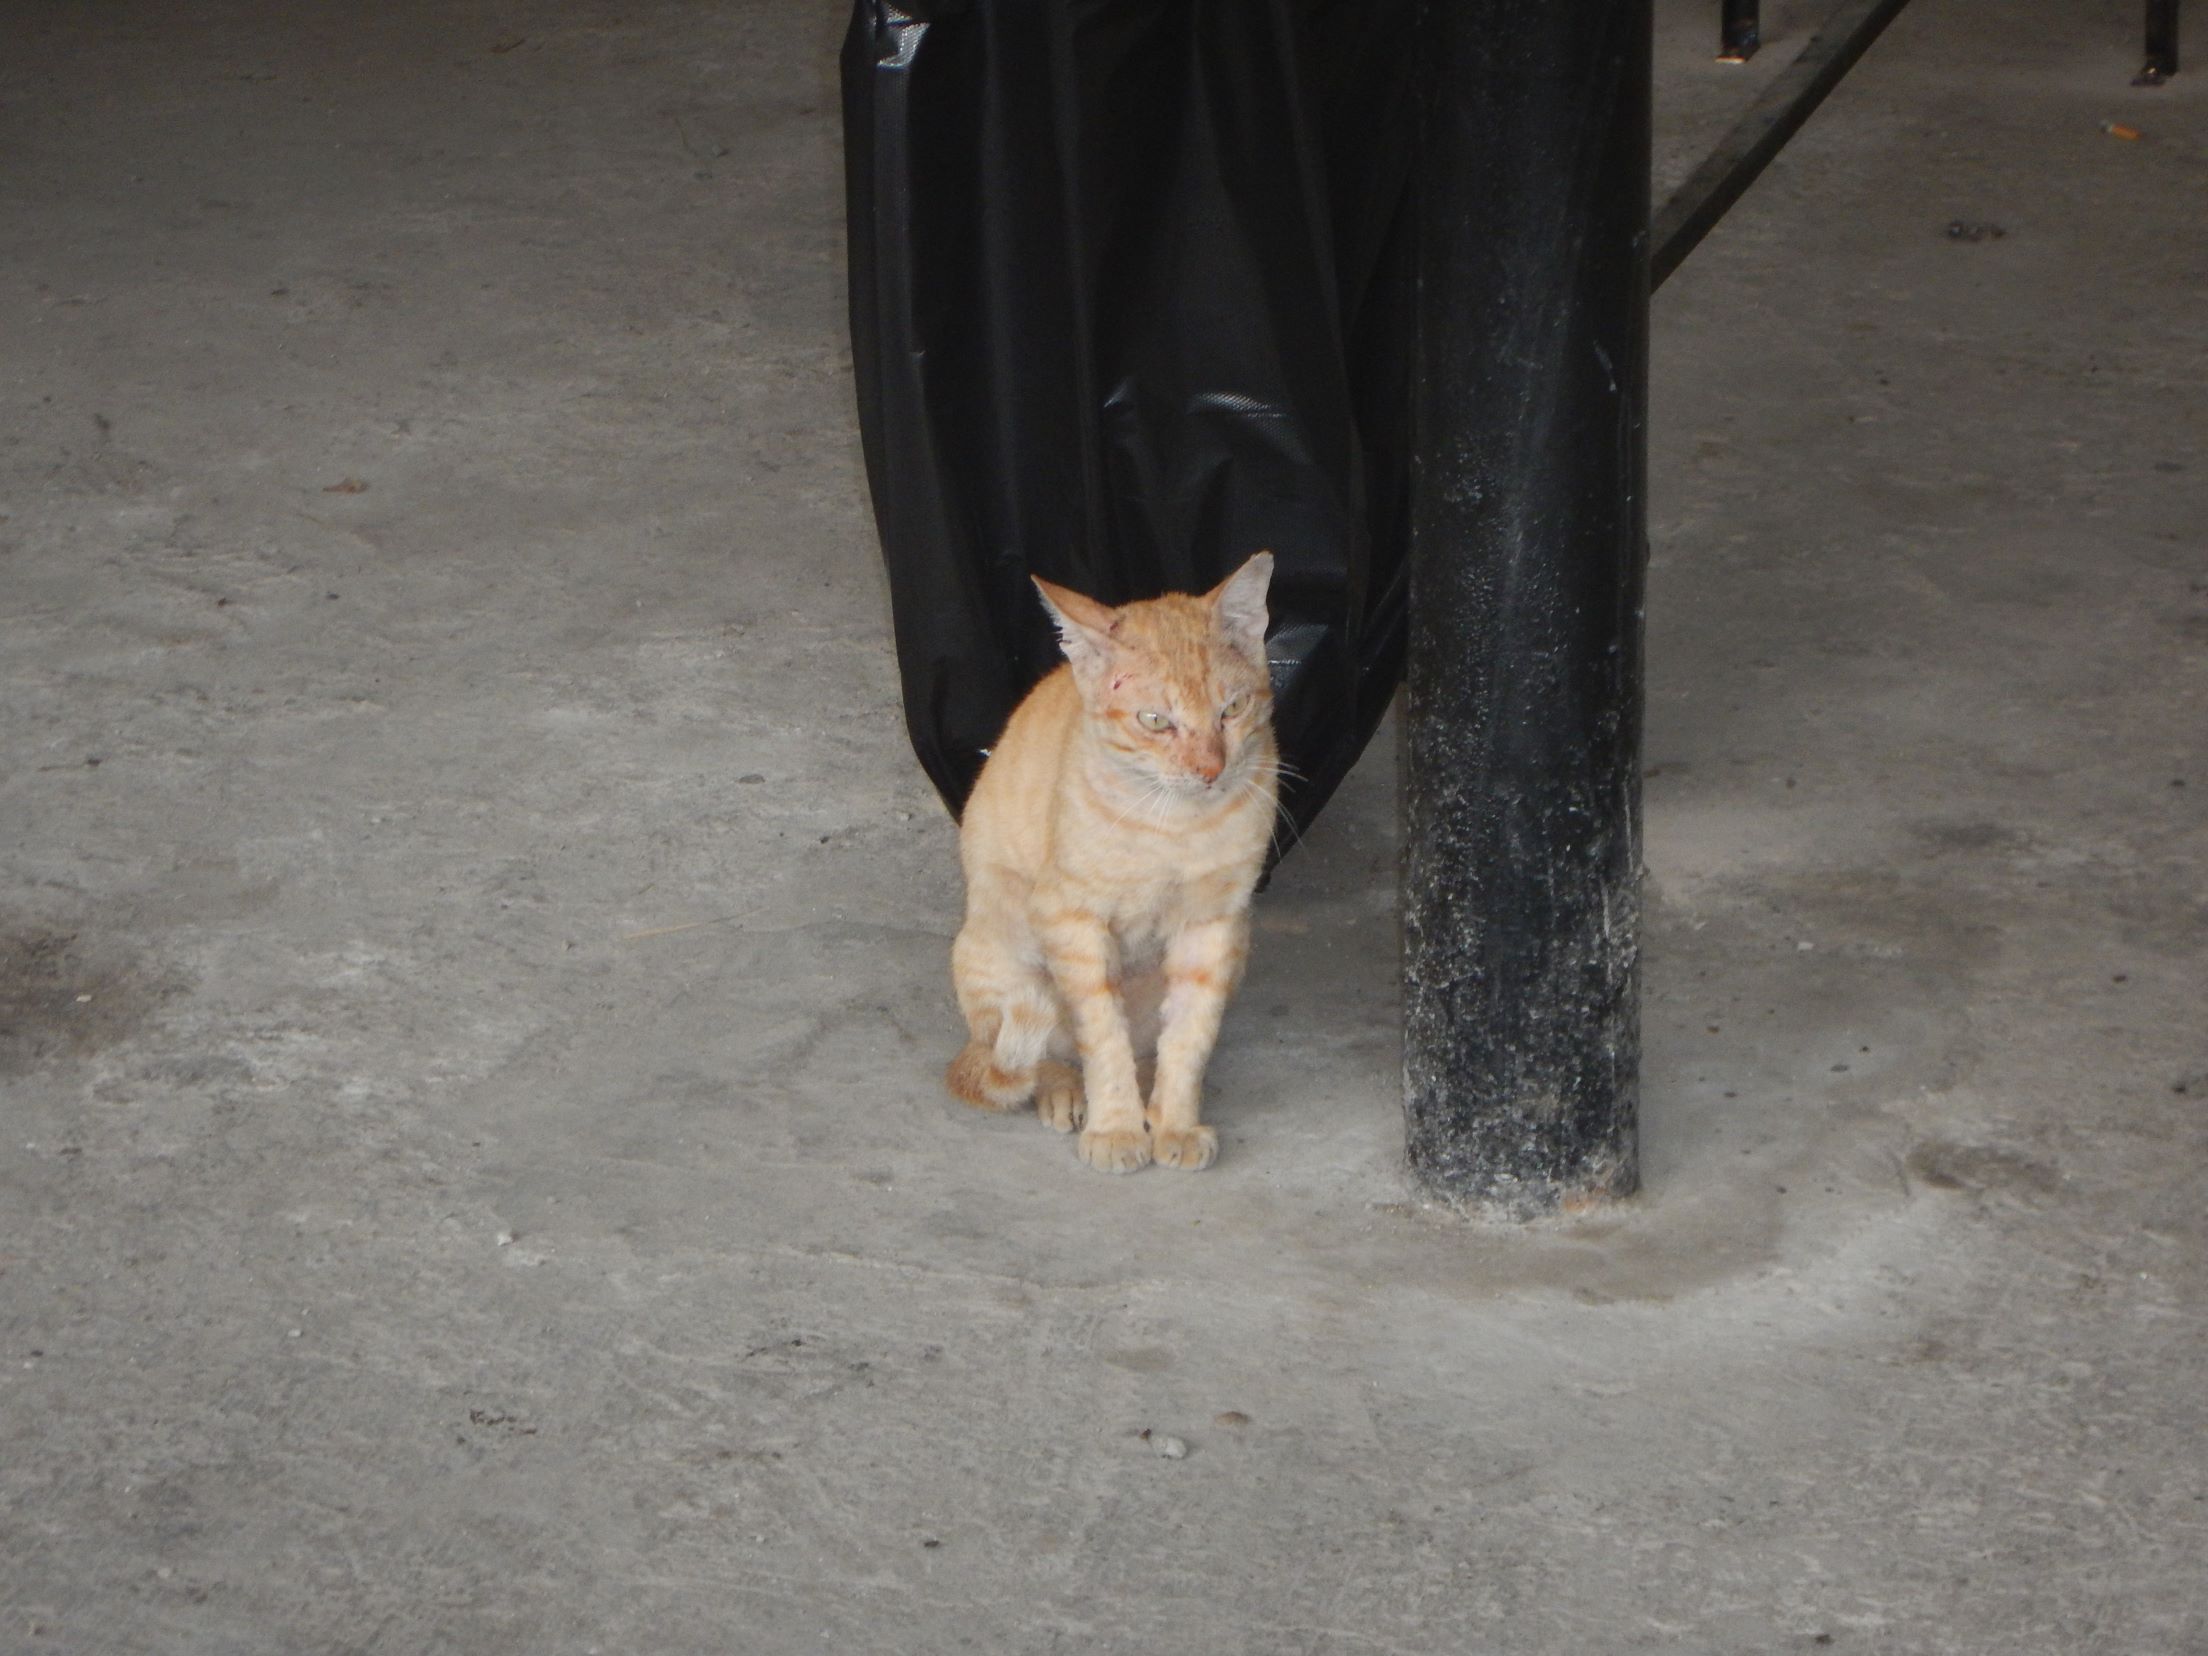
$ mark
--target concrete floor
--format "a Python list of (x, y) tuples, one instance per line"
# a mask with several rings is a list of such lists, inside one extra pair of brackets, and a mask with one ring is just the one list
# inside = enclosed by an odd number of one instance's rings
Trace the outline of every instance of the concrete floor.
[[(511, 0), (352, 7), (17, 7), (0, 70), (0, 942), (0, 1650), (12, 1652), (1600, 1652), (2208, 1652), (2208, 1231), (2200, 1192), (2208, 1101), (2208, 67), (2138, 91), (2135, 4), (1922, 0), (1657, 303), (1643, 1196), (1594, 1220), (1497, 1231), (1424, 1206), (1399, 1168), (1391, 742), (1386, 735), (1263, 901), (1252, 976), (1214, 1068), (1215, 1170), (1104, 1180), (1032, 1120), (982, 1120), (945, 1101), (954, 835), (904, 747), (842, 341), (833, 5)], [(1673, 180), (1801, 39), (1813, 7), (1767, 0), (1773, 45), (1746, 71), (1708, 62), (1713, 6), (1665, 4), (1659, 44), (1661, 173)]]

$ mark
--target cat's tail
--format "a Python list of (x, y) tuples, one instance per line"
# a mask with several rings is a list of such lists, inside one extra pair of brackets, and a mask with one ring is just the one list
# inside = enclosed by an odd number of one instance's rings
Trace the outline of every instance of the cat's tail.
[(1036, 1075), (1032, 1067), (1023, 1075), (1005, 1071), (997, 1064), (992, 1047), (970, 1040), (949, 1065), (944, 1079), (953, 1096), (974, 1107), (998, 1111), (1021, 1109), (1033, 1095)]
[(945, 1080), (952, 1096), (978, 1108), (1006, 1111), (1023, 1108), (1034, 1098), (1039, 1068), (1056, 1024), (1056, 1008), (1038, 997), (1033, 1003), (1019, 999), (976, 1018), (971, 1039), (947, 1068)]

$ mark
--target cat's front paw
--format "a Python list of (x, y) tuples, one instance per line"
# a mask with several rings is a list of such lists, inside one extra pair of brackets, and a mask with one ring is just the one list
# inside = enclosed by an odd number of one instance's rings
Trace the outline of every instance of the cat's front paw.
[(1211, 1126), (1199, 1125), (1183, 1130), (1161, 1128), (1154, 1131), (1151, 1142), (1151, 1155), (1159, 1165), (1194, 1171), (1208, 1167), (1217, 1157), (1217, 1134)]
[(1123, 1173), (1139, 1170), (1151, 1160), (1152, 1153), (1149, 1135), (1141, 1129), (1097, 1129), (1092, 1127), (1082, 1132), (1077, 1143), (1081, 1159), (1101, 1172)]

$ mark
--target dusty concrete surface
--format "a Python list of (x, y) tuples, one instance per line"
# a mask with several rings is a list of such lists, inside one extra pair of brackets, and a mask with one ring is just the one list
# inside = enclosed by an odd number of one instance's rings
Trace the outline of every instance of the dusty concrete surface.
[[(16, 9), (0, 59), (0, 1087), (0, 1648), (12, 1652), (1778, 1652), (2197, 1653), (2208, 1648), (2202, 1109), (2208, 1102), (2208, 418), (2207, 67), (2138, 92), (2135, 6), (1916, 7), (1657, 305), (1645, 1195), (1610, 1216), (1516, 1234), (1426, 1209), (1398, 1172), (1390, 745), (1385, 739), (1276, 883), (1215, 1075), (1216, 1169), (1104, 1180), (1033, 1121), (976, 1120), (939, 1096), (956, 897), (952, 834), (903, 746), (842, 347), (832, 6), (151, 4)], [(1666, 179), (1800, 40), (1809, 6), (1773, 4), (1768, 51), (1746, 72), (1709, 64), (1710, 7), (1666, 7), (1659, 50)]]

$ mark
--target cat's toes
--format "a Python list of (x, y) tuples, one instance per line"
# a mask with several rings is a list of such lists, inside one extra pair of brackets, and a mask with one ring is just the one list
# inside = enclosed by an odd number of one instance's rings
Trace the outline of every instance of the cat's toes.
[(1047, 1061), (1040, 1067), (1035, 1098), (1037, 1114), (1044, 1123), (1062, 1133), (1075, 1131), (1083, 1125), (1086, 1117), (1085, 1098), (1079, 1073), (1069, 1066)]
[(1090, 1128), (1081, 1133), (1077, 1146), (1082, 1160), (1100, 1171), (1116, 1173), (1132, 1172), (1145, 1166), (1151, 1159), (1150, 1135), (1140, 1129), (1102, 1129)]
[(1211, 1126), (1199, 1125), (1183, 1130), (1157, 1129), (1152, 1136), (1151, 1149), (1153, 1158), (1159, 1165), (1194, 1171), (1210, 1166), (1217, 1155), (1217, 1135)]

